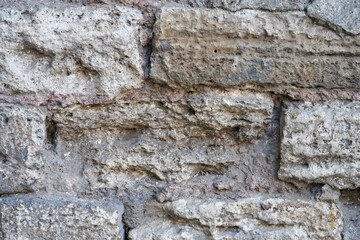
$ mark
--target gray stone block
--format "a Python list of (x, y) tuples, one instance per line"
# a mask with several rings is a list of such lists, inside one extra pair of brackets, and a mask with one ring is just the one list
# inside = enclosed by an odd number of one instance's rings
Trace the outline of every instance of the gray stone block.
[(210, 0), (209, 3), (210, 7), (216, 7), (231, 11), (237, 11), (243, 9), (262, 9), (274, 11), (279, 11), (298, 10), (302, 10), (306, 7), (310, 0)]
[(20, 93), (90, 94), (95, 94), (113, 96), (124, 90), (139, 88), (143, 77), (142, 61), (139, 53), (138, 44), (139, 29), (142, 16), (140, 11), (128, 7), (99, 5), (83, 6), (61, 4), (20, 2), (0, 6), (0, 69), (2, 73), (0, 77), (0, 93), (7, 94)]
[(34, 107), (25, 107), (13, 105), (1, 104), (0, 107), (0, 187), (0, 193), (7, 193), (31, 191), (35, 189), (37, 184), (41, 179), (41, 172), (44, 162), (42, 151), (46, 140), (45, 113)]
[(0, 231), (4, 234), (3, 238), (7, 240), (24, 239), (95, 239), (123, 239), (123, 232), (122, 221), (123, 207), (121, 203), (78, 200), (47, 200), (32, 198), (2, 198), (0, 201)]
[(267, 87), (274, 87), (278, 90), (296, 87), (346, 88), (360, 89), (360, 57), (360, 46), (355, 43), (360, 41), (360, 36), (353, 37), (349, 36), (340, 37), (334, 31), (316, 24), (303, 12), (296, 11), (288, 12), (273, 12), (254, 10), (243, 10), (234, 13), (217, 9), (192, 9), (173, 6), (168, 6), (161, 9), (157, 15), (157, 20), (154, 26), (154, 41), (152, 57), (151, 77), (156, 81), (175, 86), (187, 87), (197, 85), (219, 86), (224, 87), (235, 86), (244, 88)]
[(281, 158), (280, 169), (278, 174), (281, 179), (292, 181), (301, 181), (321, 183), (327, 183), (332, 186), (341, 189), (351, 188), (351, 189), (360, 187), (360, 155), (359, 151), (360, 145), (360, 106), (359, 102), (326, 101), (317, 103), (301, 102), (288, 103), (284, 110), (283, 119), (284, 126), (283, 129), (281, 147)]
[(344, 30), (348, 33), (356, 35), (360, 33), (360, 0), (343, 0), (339, 1), (335, 0), (316, 0), (311, 3), (307, 9), (308, 15), (316, 19), (317, 19), (336, 30)]
[(183, 199), (166, 203), (163, 207), (165, 211), (171, 217), (171, 221), (153, 222), (149, 222), (138, 228), (131, 230), (129, 235), (131, 240), (150, 239), (154, 236), (158, 239), (186, 239), (185, 236), (189, 239), (229, 239), (233, 240), (240, 239), (255, 239), (259, 240), (278, 239), (341, 239), (341, 233), (343, 225), (342, 218), (342, 214), (337, 207), (333, 204), (328, 203), (297, 200), (277, 199), (247, 198), (232, 201), (228, 200), (217, 200)]

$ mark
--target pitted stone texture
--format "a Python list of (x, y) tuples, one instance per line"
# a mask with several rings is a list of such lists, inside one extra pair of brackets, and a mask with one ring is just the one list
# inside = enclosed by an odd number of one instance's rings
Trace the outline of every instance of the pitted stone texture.
[(360, 138), (358, 133), (360, 130), (360, 102), (355, 102), (328, 101), (314, 103), (302, 102), (288, 103), (284, 111), (283, 120), (284, 122), (283, 135), (281, 146), (281, 161), (279, 173), (279, 177), (284, 180), (295, 181), (301, 180), (306, 182), (327, 183), (332, 186), (340, 189), (360, 187)]
[(307, 9), (307, 13), (312, 17), (317, 19), (327, 24), (332, 27), (336, 30), (341, 29), (345, 30), (347, 32), (355, 35), (360, 33), (360, 1), (356, 0), (344, 0), (340, 1), (328, 0), (316, 0), (311, 3)]
[(272, 86), (279, 89), (295, 87), (355, 88), (360, 88), (360, 64), (359, 53), (360, 55), (359, 36), (354, 37), (346, 36), (342, 38), (331, 30), (315, 24), (304, 12), (267, 12), (255, 10), (244, 10), (234, 13), (218, 9), (191, 9), (172, 6), (165, 6), (158, 12), (157, 20), (154, 26), (154, 41), (152, 59), (151, 77), (156, 81), (166, 83), (170, 85), (186, 87), (196, 85), (223, 86), (239, 86), (248, 88)]
[(135, 174), (147, 174), (158, 179), (169, 181), (181, 182), (190, 179), (200, 172), (211, 172), (220, 174), (229, 166), (240, 162), (240, 157), (237, 143), (231, 135), (224, 135), (223, 138), (228, 137), (228, 139), (214, 139), (204, 140), (196, 138), (176, 141), (172, 140), (161, 140), (155, 136), (145, 131), (127, 131), (123, 129), (119, 131), (103, 131), (103, 133), (98, 132), (76, 141), (64, 141), (60, 140), (57, 146), (57, 152), (66, 159), (69, 158), (79, 159), (79, 161), (85, 161), (84, 176), (89, 183), (92, 190), (116, 188), (124, 179), (124, 174), (133, 172)]
[(118, 6), (109, 6), (101, 5), (81, 6), (61, 4), (49, 4), (32, 2), (34, 3), (14, 3), (6, 5), (0, 7), (0, 69), (2, 73), (0, 77), (0, 93), (11, 94), (20, 92), (25, 93), (86, 94), (95, 94), (113, 96), (121, 91), (139, 87), (143, 73), (142, 62), (137, 44), (139, 31), (139, 27), (142, 16), (139, 10)]
[(0, 200), (1, 231), (4, 235), (4, 239), (8, 240), (23, 239), (123, 239), (123, 232), (122, 221), (123, 207), (121, 203), (77, 200), (45, 200), (33, 198), (4, 198)]
[[(212, 200), (184, 199), (166, 203), (164, 209), (171, 217), (174, 222), (173, 225), (166, 226), (166, 221), (161, 225), (155, 226), (150, 222), (146, 228), (142, 226), (131, 231), (130, 233), (131, 239), (152, 239), (145, 236), (160, 235), (158, 239), (163, 239), (166, 234), (171, 234), (169, 239), (183, 239), (181, 234), (185, 233), (194, 236), (200, 231), (210, 239), (234, 239), (325, 239), (341, 239), (342, 223), (342, 214), (334, 204), (319, 202), (308, 202), (300, 200), (272, 199), (250, 198), (232, 201)], [(153, 229), (161, 229), (161, 231), (152, 233)], [(179, 228), (184, 231), (174, 231)], [(167, 232), (163, 229), (168, 227)]]
[(209, 3), (210, 7), (216, 7), (231, 11), (237, 11), (243, 9), (260, 9), (276, 11), (300, 10), (304, 10), (310, 0), (210, 0)]
[(217, 130), (228, 127), (235, 128), (233, 127), (239, 128), (239, 134), (241, 139), (253, 139), (258, 137), (258, 133), (270, 122), (270, 118), (274, 105), (272, 100), (267, 94), (260, 94), (237, 91), (233, 91), (229, 92), (213, 92), (191, 96), (187, 101), (193, 111), (199, 123), (198, 124), (213, 128)]
[(274, 104), (272, 98), (268, 95), (237, 91), (224, 92), (218, 91), (209, 91), (199, 94), (190, 94), (176, 102), (163, 101), (135, 100), (100, 106), (72, 106), (58, 111), (54, 116), (58, 130), (58, 152), (65, 157), (74, 158), (80, 158), (86, 160), (85, 175), (91, 183), (96, 183), (94, 188), (114, 187), (123, 176), (118, 171), (139, 171), (155, 176), (159, 179), (180, 182), (190, 179), (199, 172), (222, 172), (221, 168), (240, 162), (239, 143), (246, 144), (261, 138), (267, 125), (270, 123)]
[(0, 109), (0, 193), (6, 193), (30, 191), (36, 188), (36, 184), (41, 178), (41, 170), (43, 166), (44, 160), (41, 152), (44, 146), (46, 138), (45, 115), (41, 110), (33, 107), (24, 107), (13, 105), (0, 104)]
[(162, 220), (156, 220), (147, 222), (139, 227), (134, 229), (129, 232), (129, 240), (147, 240), (151, 239), (162, 240), (185, 240), (190, 239), (203, 240), (207, 240), (209, 239), (207, 235), (200, 231), (188, 226), (167, 220), (160, 219)]
[(59, 111), (55, 114), (54, 118), (58, 125), (59, 129), (63, 129), (64, 137), (69, 138), (74, 135), (74, 131), (104, 128), (143, 129), (148, 129), (160, 138), (170, 138), (178, 140), (184, 140), (188, 137), (202, 137), (204, 134), (226, 129), (237, 129), (240, 140), (245, 141), (258, 138), (259, 134), (270, 122), (274, 104), (270, 95), (264, 94), (253, 93), (242, 91), (230, 91), (224, 92), (216, 90), (217, 91), (206, 91), (202, 93), (189, 94), (179, 101), (175, 102), (169, 102), (168, 100), (154, 101), (147, 99), (142, 100), (124, 101), (114, 104), (98, 106), (85, 106), (77, 105), (66, 108)]

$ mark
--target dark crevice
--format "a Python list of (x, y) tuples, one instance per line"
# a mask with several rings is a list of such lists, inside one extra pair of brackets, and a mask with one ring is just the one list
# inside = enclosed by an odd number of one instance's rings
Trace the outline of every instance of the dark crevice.
[(283, 128), (284, 124), (283, 123), (283, 104), (284, 98), (280, 95), (281, 96), (276, 95), (275, 97), (274, 95), (274, 104), (272, 118), (272, 124), (273, 124), (277, 125), (275, 129), (277, 129), (276, 136), (277, 134), (277, 149), (276, 153), (275, 162), (274, 161), (275, 166), (274, 171), (276, 172), (275, 177), (278, 181), (278, 174), (277, 174), (280, 168), (281, 156), (281, 143)]
[(144, 58), (145, 62), (144, 70), (145, 74), (145, 78), (149, 78), (150, 76), (151, 62), (152, 46), (152, 41), (150, 41), (150, 43), (145, 47), (144, 48), (145, 54)]
[(46, 143), (49, 149), (50, 149), (54, 150), (56, 146), (57, 140), (56, 141), (57, 135), (57, 125), (55, 121), (49, 118), (46, 118)]
[(124, 234), (123, 239), (125, 240), (129, 240), (129, 233), (131, 229), (131, 228), (125, 225), (125, 223), (123, 223), (124, 225)]
[(0, 163), (4, 164), (5, 163), (8, 161), (7, 156), (4, 154), (0, 152)]
[(51, 62), (55, 55), (53, 52), (49, 51), (38, 46), (33, 43), (26, 40), (24, 40), (23, 47), (23, 52), (27, 54), (33, 55), (39, 58), (49, 58)]
[(343, 204), (348, 205), (359, 205), (360, 207), (360, 188), (355, 188), (357, 189), (347, 189), (341, 190), (341, 194), (340, 199), (341, 200)]

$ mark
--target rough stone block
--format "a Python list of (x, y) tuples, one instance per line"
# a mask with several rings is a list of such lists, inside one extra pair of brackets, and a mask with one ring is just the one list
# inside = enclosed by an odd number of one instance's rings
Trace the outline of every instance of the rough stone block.
[(62, 4), (28, 2), (26, 3), (11, 3), (0, 6), (0, 68), (1, 72), (0, 79), (0, 93), (11, 94), (20, 92), (29, 93), (82, 94), (94, 94), (114, 96), (122, 90), (139, 88), (143, 74), (141, 58), (139, 54), (138, 43), (139, 26), (142, 18), (140, 11), (128, 7), (99, 5), (81, 6)]
[[(163, 208), (172, 218), (172, 222), (163, 221), (156, 226), (152, 223), (148, 223), (135, 229), (131, 230), (129, 235), (131, 240), (144, 239), (152, 239), (148, 236), (155, 236), (159, 239), (165, 239), (165, 235), (169, 233), (169, 239), (182, 239), (181, 236), (198, 236), (202, 239), (258, 239), (262, 240), (273, 239), (341, 239), (341, 233), (343, 224), (342, 219), (342, 214), (334, 204), (319, 202), (308, 202), (300, 200), (247, 198), (233, 201), (214, 200), (184, 199), (166, 203)], [(153, 232), (156, 228), (157, 232)]]
[(236, 128), (239, 132), (240, 138), (246, 140), (257, 138), (259, 133), (263, 130), (270, 121), (274, 105), (272, 98), (269, 94), (252, 93), (244, 91), (229, 91), (225, 92), (217, 91), (206, 91), (200, 94), (197, 93), (189, 94), (179, 101), (175, 102), (169, 102), (168, 100), (154, 101), (147, 99), (135, 99), (132, 101), (119, 101), (118, 103), (98, 106), (84, 106), (78, 105), (59, 110), (54, 116), (54, 120), (57, 122), (59, 129), (66, 133), (63, 137), (71, 138), (73, 131), (104, 128), (111, 128), (134, 129), (145, 128), (150, 130), (157, 135), (171, 131), (175, 133), (171, 137), (179, 140), (194, 136), (198, 137), (203, 135), (206, 130), (212, 131)]
[(336, 30), (339, 30), (339, 28), (347, 32), (355, 35), (360, 33), (360, 2), (357, 0), (345, 0), (341, 1), (325, 0), (316, 0), (311, 3), (307, 9), (308, 15), (332, 27)]
[(152, 59), (151, 77), (157, 81), (176, 86), (208, 85), (213, 86), (239, 86), (248, 88), (272, 86), (278, 89), (297, 87), (352, 88), (360, 88), (360, 61), (359, 57), (360, 47), (357, 43), (360, 37), (338, 36), (334, 31), (316, 24), (303, 12), (294, 11), (290, 12), (268, 12), (256, 10), (244, 10), (234, 13), (218, 9), (192, 9), (173, 6), (168, 6), (161, 9), (158, 13), (156, 22), (154, 26), (154, 41)]
[(309, 0), (210, 0), (209, 3), (210, 7), (216, 7), (231, 11), (237, 11), (243, 9), (262, 9), (274, 11), (300, 10), (303, 10), (309, 2)]
[(282, 136), (281, 149), (281, 161), (279, 173), (279, 177), (285, 180), (296, 181), (300, 180), (308, 182), (327, 183), (332, 186), (340, 189), (360, 187), (360, 137), (359, 133), (360, 129), (360, 106), (359, 102), (326, 101), (314, 103), (302, 102), (288, 103), (284, 109), (283, 120), (284, 124)]
[(183, 240), (188, 239), (205, 240), (209, 239), (207, 235), (202, 232), (190, 227), (183, 224), (177, 223), (167, 220), (160, 219), (162, 220), (156, 220), (149, 222), (145, 223), (139, 227), (129, 232), (129, 240), (146, 240), (150, 239), (165, 240)]
[(89, 163), (96, 163), (97, 166), (90, 165), (85, 168), (85, 176), (89, 178), (91, 183), (97, 182), (101, 174), (103, 183), (99, 183), (98, 186), (115, 186), (117, 181), (121, 179), (119, 169), (124, 170), (143, 171), (164, 180), (169, 180), (179, 182), (189, 179), (204, 169), (211, 172), (215, 172), (228, 165), (239, 161), (239, 143), (248, 143), (255, 139), (259, 139), (265, 128), (270, 123), (274, 104), (272, 99), (269, 95), (238, 91), (220, 92), (209, 91), (201, 94), (191, 94), (176, 102), (163, 101), (165, 102), (135, 100), (100, 106), (72, 106), (58, 111), (54, 116), (58, 130), (59, 142), (57, 151), (63, 155), (78, 153), (72, 157), (85, 159)]
[(6, 193), (30, 191), (34, 189), (36, 184), (41, 178), (41, 170), (43, 166), (43, 157), (41, 152), (46, 140), (45, 113), (38, 109), (33, 107), (24, 107), (13, 105), (0, 104), (0, 109), (0, 189), (0, 193)]
[(206, 126), (218, 130), (225, 128), (238, 128), (240, 137), (242, 139), (253, 139), (257, 138), (259, 133), (270, 121), (274, 105), (273, 101), (269, 95), (237, 91), (230, 91), (228, 92), (211, 92), (203, 94), (195, 94), (187, 99), (187, 102), (193, 111), (197, 121), (197, 124)]
[(123, 207), (121, 203), (77, 200), (45, 200), (33, 198), (3, 198), (0, 202), (1, 222), (0, 229), (5, 240), (20, 239), (123, 239), (123, 232), (122, 221)]

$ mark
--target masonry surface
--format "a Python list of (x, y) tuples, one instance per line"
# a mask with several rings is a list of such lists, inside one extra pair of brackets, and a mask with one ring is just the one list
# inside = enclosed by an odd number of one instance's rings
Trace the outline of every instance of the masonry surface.
[(210, 239), (219, 240), (276, 239), (360, 240), (360, 0), (311, 0), (89, 0), (0, 0), (0, 239), (98, 239), (163, 240)]

